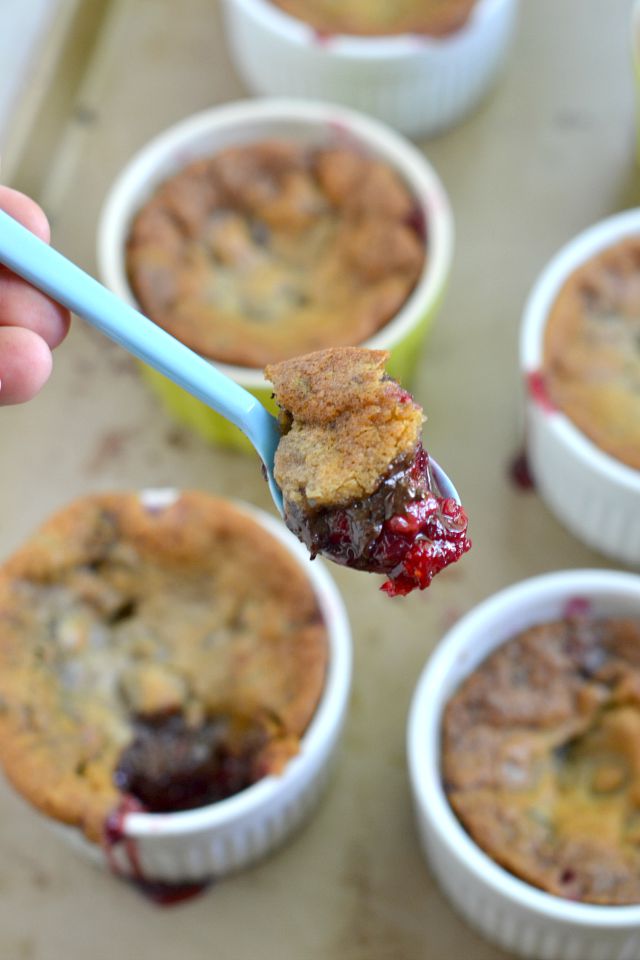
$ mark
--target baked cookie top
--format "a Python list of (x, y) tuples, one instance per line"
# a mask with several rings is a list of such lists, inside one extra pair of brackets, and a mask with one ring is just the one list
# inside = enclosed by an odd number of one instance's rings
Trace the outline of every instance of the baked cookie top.
[[(312, 586), (290, 553), (256, 522), (225, 501), (201, 493), (189, 492), (164, 499), (132, 494), (97, 495), (77, 501), (50, 519), (0, 570), (0, 761), (17, 789), (36, 806), (58, 820), (81, 827), (92, 840), (100, 840), (106, 818), (126, 793), (134, 793), (147, 810), (183, 809), (216, 800), (282, 767), (296, 751), (323, 689), (328, 653), (327, 634)], [(221, 782), (217, 762), (222, 759), (228, 782)]]
[(640, 469), (640, 237), (628, 237), (585, 262), (567, 279), (550, 311), (545, 331), (543, 371), (546, 388), (550, 398), (594, 444), (606, 453), (633, 468)]
[(329, 349), (269, 366), (265, 370), (265, 376), (273, 384), (276, 401), (284, 413), (285, 432), (280, 441), (275, 458), (275, 477), (287, 501), (313, 508), (342, 506), (372, 494), (396, 462), (412, 457), (420, 441), (424, 417), (421, 407), (384, 372), (389, 352), (353, 348)]
[(447, 35), (461, 28), (469, 17), (476, 0), (271, 0), (278, 6), (291, 15), (311, 25), (321, 33), (338, 33), (356, 35), (389, 35), (411, 33), (439, 36)]
[(603, 904), (640, 903), (640, 622), (623, 619), (594, 620), (580, 617), (543, 624), (524, 631), (493, 653), (464, 681), (445, 709), (442, 742), (442, 775), (447, 795), (461, 822), (481, 848), (499, 864), (538, 888), (568, 899)]
[(193, 349), (210, 359), (250, 367), (259, 367), (324, 347), (358, 343), (368, 338), (396, 315), (417, 283), (426, 259), (424, 229), (416, 202), (398, 174), (388, 164), (348, 146), (313, 147), (277, 140), (234, 146), (191, 163), (159, 187), (134, 218), (127, 243), (127, 269), (131, 287), (143, 310), (155, 321)]

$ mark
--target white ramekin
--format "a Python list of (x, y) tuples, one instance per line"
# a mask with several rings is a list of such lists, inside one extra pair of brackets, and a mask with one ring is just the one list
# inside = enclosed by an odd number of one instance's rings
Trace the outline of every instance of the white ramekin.
[(428, 662), (417, 684), (409, 714), (407, 749), (413, 797), (422, 846), (443, 889), (459, 912), (485, 936), (505, 949), (534, 960), (636, 960), (640, 955), (640, 906), (607, 907), (568, 901), (534, 888), (500, 867), (475, 844), (458, 820), (448, 802), (442, 784), (440, 768), (441, 717), (446, 704), (458, 685), (496, 648), (528, 626), (566, 616), (567, 605), (578, 599), (588, 604), (587, 609), (595, 616), (630, 616), (640, 619), (640, 576), (630, 573), (594, 570), (576, 570), (545, 575), (525, 581), (497, 593), (467, 614), (447, 633)]
[[(427, 226), (428, 257), (415, 289), (395, 317), (363, 345), (391, 351), (390, 374), (406, 383), (411, 377), (424, 335), (440, 304), (450, 270), (453, 252), (453, 221), (448, 197), (434, 169), (415, 147), (393, 131), (364, 115), (329, 104), (295, 100), (258, 100), (230, 104), (192, 115), (158, 136), (136, 154), (114, 182), (104, 202), (98, 226), (97, 251), (99, 272), (106, 285), (124, 300), (138, 307), (127, 279), (125, 251), (132, 218), (161, 182), (198, 157), (213, 153), (228, 146), (278, 137), (319, 146), (327, 142), (352, 143), (387, 163), (398, 172), (414, 196)], [(174, 414), (209, 439), (233, 443), (240, 432), (156, 372), (147, 368), (156, 388)], [(217, 368), (253, 393), (266, 404), (272, 403), (272, 389), (259, 369), (216, 363)]]
[(523, 314), (520, 343), (520, 365), (526, 392), (526, 437), (528, 458), (536, 485), (544, 501), (561, 522), (575, 535), (591, 547), (612, 558), (631, 565), (640, 565), (640, 472), (626, 465), (599, 449), (561, 412), (552, 408), (546, 400), (538, 375), (542, 368), (544, 333), (549, 312), (562, 286), (571, 273), (589, 258), (627, 236), (640, 234), (640, 209), (634, 209), (604, 220), (580, 234), (559, 251), (543, 271), (530, 293)]
[(308, 24), (283, 12), (268, 0), (225, 0), (223, 6), (231, 51), (238, 70), (253, 93), (272, 95), (319, 97), (360, 109), (390, 124), (410, 137), (422, 137), (434, 134), (455, 123), (479, 102), (499, 71), (514, 32), (518, 0), (478, 0), (465, 27), (443, 38), (414, 35), (381, 37), (319, 36)]
[[(167, 814), (127, 813), (123, 828), (123, 840), (107, 852), (87, 840), (78, 829), (61, 825), (44, 816), (43, 820), (78, 851), (123, 876), (134, 879), (175, 883), (195, 882), (219, 878), (244, 868), (272, 852), (304, 822), (320, 798), (331, 771), (347, 711), (351, 680), (352, 660), (351, 634), (345, 609), (338, 591), (321, 561), (309, 562), (308, 552), (281, 523), (267, 514), (246, 504), (233, 502), (235, 506), (261, 524), (267, 532), (284, 545), (302, 566), (312, 585), (327, 627), (329, 642), (328, 672), (323, 693), (311, 723), (302, 738), (299, 753), (289, 761), (282, 774), (268, 776), (238, 794), (217, 803), (189, 811)], [(166, 505), (179, 494), (173, 491), (146, 491), (141, 495), (157, 505)]]

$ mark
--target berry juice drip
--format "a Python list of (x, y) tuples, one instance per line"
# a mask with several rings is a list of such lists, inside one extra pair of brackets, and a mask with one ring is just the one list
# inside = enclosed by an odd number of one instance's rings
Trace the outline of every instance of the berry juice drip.
[[(107, 817), (104, 828), (103, 847), (109, 867), (114, 874), (132, 885), (142, 894), (158, 906), (169, 907), (193, 898), (201, 893), (211, 884), (212, 880), (195, 883), (171, 883), (146, 879), (142, 870), (137, 843), (135, 839), (126, 834), (126, 820), (131, 813), (144, 812), (144, 808), (137, 799), (131, 796), (124, 796), (115, 810)], [(120, 847), (124, 849), (128, 863), (128, 869), (120, 868), (114, 851)]]
[(508, 474), (512, 484), (520, 490), (525, 491), (532, 491), (535, 487), (535, 482), (531, 473), (527, 453), (525, 447), (518, 452), (509, 465)]
[[(103, 837), (103, 846), (109, 867), (116, 875), (137, 880), (143, 878), (136, 840), (127, 835), (126, 828), (126, 821), (129, 814), (139, 812), (143, 812), (144, 808), (138, 800), (131, 796), (124, 796), (115, 810), (110, 813), (105, 822)], [(124, 873), (118, 864), (114, 851), (120, 847), (124, 849), (130, 870)]]

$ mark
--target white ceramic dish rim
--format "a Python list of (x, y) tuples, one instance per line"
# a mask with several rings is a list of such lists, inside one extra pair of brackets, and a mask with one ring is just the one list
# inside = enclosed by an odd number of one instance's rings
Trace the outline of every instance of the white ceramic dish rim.
[[(317, 125), (342, 129), (376, 154), (386, 159), (404, 178), (421, 209), (427, 226), (427, 259), (418, 283), (396, 316), (362, 345), (374, 349), (389, 349), (410, 332), (443, 291), (452, 261), (454, 236), (453, 219), (448, 198), (440, 179), (425, 157), (409, 142), (382, 123), (348, 108), (313, 100), (275, 98), (271, 99), (242, 101), (209, 109), (190, 116), (157, 135), (134, 155), (113, 183), (104, 202), (98, 225), (97, 252), (99, 271), (106, 284), (118, 295), (134, 306), (138, 305), (126, 278), (124, 245), (130, 221), (140, 203), (133, 208), (131, 198), (137, 194), (140, 183), (162, 158), (173, 155), (178, 156), (193, 140), (216, 130), (267, 123), (292, 122), (308, 126)], [(260, 369), (237, 366), (216, 361), (214, 366), (248, 389), (269, 389)], [(161, 181), (151, 178), (147, 194)]]
[(235, 4), (261, 23), (263, 27), (279, 33), (294, 45), (304, 48), (312, 47), (330, 57), (359, 60), (381, 60), (423, 54), (427, 51), (441, 51), (475, 29), (481, 21), (493, 15), (494, 10), (505, 4), (509, 0), (477, 0), (466, 23), (453, 33), (442, 37), (435, 37), (419, 34), (405, 34), (377, 37), (363, 37), (332, 33), (325, 43), (319, 44), (313, 27), (280, 9), (268, 0), (227, 0), (228, 3)]
[[(250, 817), (253, 811), (261, 808), (278, 795), (286, 782), (294, 782), (302, 777), (317, 751), (344, 711), (350, 689), (352, 662), (350, 627), (344, 605), (336, 586), (321, 561), (310, 562), (308, 552), (286, 529), (281, 522), (259, 509), (239, 501), (231, 501), (238, 510), (256, 521), (289, 550), (296, 560), (303, 565), (315, 592), (327, 627), (329, 640), (329, 660), (325, 686), (313, 718), (302, 738), (299, 753), (290, 760), (282, 774), (267, 776), (240, 793), (214, 804), (187, 811), (168, 814), (128, 813), (125, 818), (123, 832), (127, 838), (138, 839), (146, 837), (173, 837), (222, 827), (231, 822)], [(164, 506), (181, 495), (177, 489), (143, 491), (141, 497), (144, 501), (160, 503)]]
[(616, 594), (637, 601), (640, 611), (640, 576), (631, 573), (593, 569), (579, 569), (546, 574), (519, 582), (493, 595), (466, 614), (442, 639), (419, 678), (410, 708), (407, 735), (408, 762), (413, 788), (422, 808), (428, 806), (430, 823), (453, 856), (472, 872), (478, 884), (489, 886), (498, 894), (519, 907), (547, 917), (585, 927), (613, 929), (640, 925), (640, 905), (602, 906), (566, 901), (531, 886), (503, 869), (477, 846), (459, 822), (448, 802), (441, 783), (439, 739), (441, 713), (445, 702), (439, 703), (438, 693), (447, 682), (451, 669), (468, 650), (475, 637), (490, 629), (498, 613), (507, 607), (516, 612), (523, 602), (530, 606), (533, 597), (558, 600), (579, 593), (595, 596)]
[[(640, 208), (635, 208), (607, 218), (584, 230), (562, 247), (548, 263), (534, 285), (525, 305), (522, 320), (520, 340), (520, 366), (525, 378), (541, 369), (543, 360), (543, 340), (548, 314), (561, 287), (572, 272), (589, 258), (627, 236), (640, 234)], [(590, 472), (595, 472), (606, 480), (626, 489), (640, 493), (640, 472), (602, 451), (579, 430), (566, 415), (559, 411), (544, 411), (549, 429), (564, 446), (568, 447)]]

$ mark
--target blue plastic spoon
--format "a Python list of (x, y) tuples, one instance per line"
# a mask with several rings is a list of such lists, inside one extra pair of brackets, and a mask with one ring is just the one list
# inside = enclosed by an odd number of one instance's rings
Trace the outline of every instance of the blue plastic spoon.
[[(252, 443), (263, 462), (270, 491), (278, 510), (283, 513), (282, 493), (273, 475), (274, 457), (280, 435), (277, 421), (252, 394), (218, 371), (214, 365), (201, 357), (118, 297), (54, 249), (38, 238), (7, 214), (0, 210), (0, 262), (34, 286), (89, 322), (107, 336), (156, 369), (240, 428)], [(441, 495), (459, 500), (458, 494), (448, 477), (435, 461), (431, 460), (432, 470)]]

